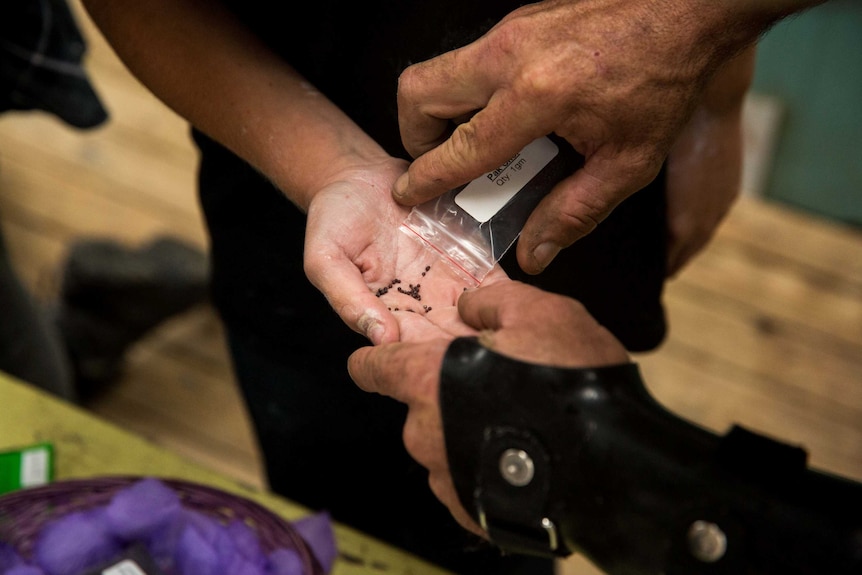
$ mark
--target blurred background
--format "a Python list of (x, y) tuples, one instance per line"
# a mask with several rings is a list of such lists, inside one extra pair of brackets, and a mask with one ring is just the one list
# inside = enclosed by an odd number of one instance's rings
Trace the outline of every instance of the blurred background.
[(842, 222), (862, 225), (862, 148), (860, 138), (862, 134), (862, 32), (862, 6), (852, 0), (832, 0), (814, 9), (780, 23), (765, 35), (759, 45), (753, 93), (767, 101), (772, 131), (764, 148), (769, 157), (764, 168), (750, 171), (752, 191), (764, 197)]
[[(661, 349), (636, 357), (656, 398), (674, 412), (720, 433), (734, 422), (808, 449), (812, 466), (862, 480), (862, 152), (862, 5), (852, 0), (835, 0), (774, 27), (761, 41), (755, 83), (746, 108), (744, 194), (706, 250), (666, 288), (666, 301), (671, 330)], [(109, 116), (101, 125), (83, 130), (39, 109), (0, 113), (0, 224), (12, 268), (47, 318), (56, 310), (72, 245), (87, 239), (109, 240), (132, 251), (167, 236), (204, 255), (207, 243), (195, 192), (196, 156), (185, 123), (148, 93), (124, 68), (89, 21), (77, 0), (69, 4), (86, 42), (84, 65)], [(204, 298), (193, 299), (145, 330), (126, 348), (112, 384), (85, 400), (81, 406), (172, 450), (252, 486), (265, 487), (255, 442), (233, 378), (219, 321)], [(584, 559), (575, 557), (561, 564), (561, 574), (582, 575), (599, 573)]]

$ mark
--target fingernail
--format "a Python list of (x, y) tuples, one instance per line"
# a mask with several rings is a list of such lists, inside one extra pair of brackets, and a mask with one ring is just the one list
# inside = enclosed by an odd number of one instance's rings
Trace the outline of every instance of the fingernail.
[(533, 252), (533, 257), (536, 262), (541, 268), (543, 270), (547, 267), (560, 251), (560, 247), (550, 242), (546, 242), (538, 246)]
[(408, 187), (409, 183), (409, 174), (405, 171), (396, 181), (394, 185), (393, 192), (393, 196), (396, 201), (404, 199), (406, 195), (406, 191)]
[(383, 325), (378, 322), (374, 322), (370, 327), (367, 332), (367, 336), (370, 341), (376, 345), (382, 341), (385, 329)]
[(385, 330), (383, 323), (370, 312), (366, 312), (358, 319), (358, 327), (372, 343), (376, 344), (381, 341)]

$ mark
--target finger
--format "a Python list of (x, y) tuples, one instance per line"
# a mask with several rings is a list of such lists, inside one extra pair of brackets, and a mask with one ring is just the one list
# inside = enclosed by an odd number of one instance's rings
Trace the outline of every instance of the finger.
[(582, 168), (556, 185), (548, 196), (542, 200), (527, 220), (518, 241), (516, 252), (519, 264), (526, 273), (533, 274), (541, 273), (562, 249), (571, 245), (591, 232), (626, 198), (644, 187), (656, 177), (664, 158), (652, 153), (643, 154), (637, 151), (629, 151), (623, 154), (609, 156), (600, 152), (590, 157)]
[(400, 336), (398, 323), (386, 306), (368, 287), (354, 263), (344, 256), (317, 257), (315, 261), (306, 260), (305, 270), (308, 278), (325, 296), (334, 310), (350, 328), (364, 335), (374, 344), (398, 341)]
[(448, 345), (448, 340), (441, 339), (422, 343), (391, 343), (380, 346), (361, 348), (352, 354), (348, 360), (348, 370), (355, 383), (363, 390), (388, 396), (408, 405), (415, 397), (424, 394), (437, 395), (432, 392), (438, 381), (443, 356)]
[(530, 115), (525, 118), (518, 117), (525, 112), (521, 106), (502, 91), (494, 95), (488, 105), (472, 116), (469, 121), (459, 124), (448, 138), (437, 146), (417, 158), (395, 183), (393, 196), (396, 201), (405, 205), (415, 205), (431, 199), (472, 180), (498, 167), (511, 158), (532, 141), (546, 134), (546, 130)]
[(503, 268), (498, 264), (495, 265), (482, 281), (481, 286), (488, 286), (497, 283), (511, 281), (509, 277)]
[(348, 357), (348, 370), (349, 374), (358, 387), (364, 391), (388, 396), (402, 402), (406, 399), (395, 382), (403, 381), (408, 372), (411, 344), (391, 343), (373, 347), (364, 347), (357, 350)]
[(413, 459), (428, 469), (446, 467), (447, 462), (445, 448), (445, 444), (439, 405), (436, 404), (432, 406), (410, 407), (403, 430), (403, 442), (406, 449)]
[(544, 298), (547, 294), (539, 289), (517, 281), (507, 281), (493, 284), (464, 292), (458, 300), (458, 311), (465, 323), (478, 330), (498, 330), (503, 328), (510, 319), (524, 312), (524, 302), (536, 302), (538, 298)]
[(479, 536), (488, 539), (487, 533), (479, 526), (462, 505), (455, 489), (454, 484), (447, 469), (445, 472), (437, 471), (432, 471), (429, 475), (429, 486), (432, 492), (439, 501), (445, 505), (455, 520), (465, 529)]
[(447, 52), (430, 60), (408, 67), (399, 77), (397, 95), (399, 125), (403, 144), (412, 157), (418, 157), (439, 144), (447, 137), (451, 127), (450, 120), (469, 114), (485, 106), (493, 93), (487, 67), (464, 65), (471, 60), (475, 49), (469, 46), (453, 51)]
[(569, 322), (568, 318), (576, 318), (587, 314), (581, 303), (569, 297), (554, 293), (520, 282), (510, 280), (485, 287), (469, 290), (462, 295), (458, 303), (458, 310), (464, 322), (479, 330), (488, 330), (497, 331), (516, 326), (519, 335), (529, 329), (536, 333), (535, 327)]

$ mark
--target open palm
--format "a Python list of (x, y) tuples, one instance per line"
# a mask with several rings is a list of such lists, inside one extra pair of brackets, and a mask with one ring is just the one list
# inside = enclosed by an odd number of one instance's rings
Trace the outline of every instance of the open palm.
[[(452, 270), (441, 258), (399, 228), (411, 209), (394, 203), (390, 190), (395, 180), (406, 168), (406, 162), (392, 158), (391, 161), (356, 168), (316, 194), (309, 207), (305, 247), (305, 270), (311, 282), (325, 295), (335, 311), (352, 329), (367, 335), (374, 344), (401, 340), (402, 335), (396, 315), (411, 314), (410, 318), (402, 318), (401, 323), (409, 325), (437, 317), (449, 325), (448, 329), (460, 333), (464, 330), (453, 311), (461, 292), (472, 284)], [(485, 281), (490, 283), (507, 277), (498, 267)], [(411, 330), (417, 338), (421, 329)]]

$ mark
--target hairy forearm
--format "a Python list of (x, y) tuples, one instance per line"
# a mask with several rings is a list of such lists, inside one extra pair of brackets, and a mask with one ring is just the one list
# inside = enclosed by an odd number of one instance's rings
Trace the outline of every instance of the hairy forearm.
[[(799, 13), (826, 2), (827, 0), (643, 0), (643, 5), (652, 11), (664, 12), (665, 18), (657, 18), (669, 28), (663, 32), (673, 32), (669, 35), (659, 32), (658, 36), (674, 43), (674, 47), (683, 51), (692, 70), (702, 70), (708, 73), (703, 79), (709, 78), (712, 72), (728, 65), (740, 52), (744, 52), (775, 24), (788, 16)], [(736, 63), (737, 67), (745, 65)]]
[[(788, 16), (799, 13), (823, 3), (828, 0), (734, 0), (718, 2), (706, 0), (702, 2), (695, 2), (694, 10), (707, 17), (701, 19), (707, 28), (712, 28), (709, 33), (721, 50), (729, 50), (735, 54), (756, 40), (773, 25)], [(712, 20), (709, 15), (719, 15), (718, 20)]]
[(196, 127), (232, 150), (267, 176), (303, 210), (307, 208), (313, 191), (322, 188), (327, 181), (359, 159), (386, 155), (382, 149), (335, 106), (281, 59), (267, 49), (218, 2), (198, 0), (84, 0), (83, 4), (124, 63), (141, 82), (166, 104)]

